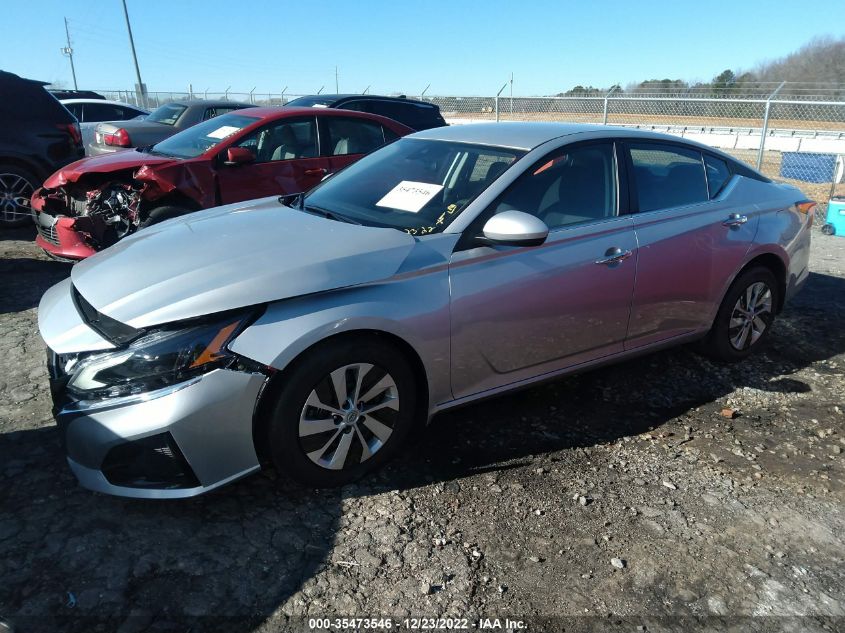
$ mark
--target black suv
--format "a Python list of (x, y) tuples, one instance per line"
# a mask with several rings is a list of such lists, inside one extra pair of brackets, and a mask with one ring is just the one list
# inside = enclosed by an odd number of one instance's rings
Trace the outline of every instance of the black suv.
[(301, 97), (288, 102), (286, 106), (309, 107), (327, 107), (365, 112), (383, 116), (399, 122), (417, 131), (447, 125), (440, 112), (439, 107), (431, 103), (399, 97), (389, 97), (370, 95), (348, 95), (335, 94), (333, 95), (313, 95)]
[(25, 79), (11, 73), (0, 71), (0, 227), (18, 226), (30, 222), (30, 195), (50, 175), (58, 169), (84, 156), (79, 124), (72, 114), (44, 89), (46, 82)]

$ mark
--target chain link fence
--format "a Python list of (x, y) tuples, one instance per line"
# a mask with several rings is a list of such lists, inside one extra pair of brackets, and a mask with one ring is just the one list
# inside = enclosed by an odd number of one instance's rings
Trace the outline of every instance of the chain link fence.
[[(819, 216), (823, 217), (827, 202), (832, 196), (845, 195), (845, 101), (829, 100), (825, 95), (805, 94), (791, 90), (789, 96), (777, 97), (782, 85), (769, 94), (761, 93), (739, 98), (702, 95), (693, 91), (666, 93), (656, 92), (550, 97), (504, 97), (430, 96), (423, 99), (438, 106), (447, 122), (454, 124), (499, 121), (551, 121), (615, 125), (657, 131), (697, 141), (720, 149), (756, 168), (769, 177), (796, 185), (809, 197), (820, 203)], [(151, 92), (142, 97), (134, 91), (98, 91), (107, 98), (152, 108), (172, 101), (190, 99), (220, 99), (266, 106), (282, 106), (301, 95), (284, 93), (232, 92)]]

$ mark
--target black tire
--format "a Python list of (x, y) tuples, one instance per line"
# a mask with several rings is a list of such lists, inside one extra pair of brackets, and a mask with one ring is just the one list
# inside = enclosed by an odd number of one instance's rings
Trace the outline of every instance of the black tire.
[(139, 229), (154, 225), (167, 220), (193, 212), (187, 208), (174, 205), (164, 205), (155, 208), (150, 211), (147, 216), (139, 225)]
[[(342, 339), (337, 342), (328, 341), (313, 348), (286, 373), (285, 383), (272, 408), (267, 438), (269, 452), (277, 470), (304, 485), (314, 487), (331, 487), (347, 484), (382, 465), (397, 453), (413, 428), (416, 416), (418, 392), (414, 373), (398, 349), (374, 337), (363, 337), (358, 339)], [(319, 392), (318, 400), (343, 413), (330, 375), (344, 368), (346, 388), (356, 386), (358, 373), (353, 367), (361, 364), (372, 365), (372, 370), (364, 370), (360, 396), (392, 380), (395, 388), (390, 387), (377, 397), (367, 400), (370, 406), (381, 404), (382, 408), (370, 415), (363, 415), (353, 423), (349, 423), (351, 413), (331, 415), (330, 410), (305, 404), (308, 399)], [(300, 426), (306, 427), (312, 419), (326, 429), (302, 437)], [(344, 457), (343, 466), (336, 470), (316, 463), (315, 459), (328, 463), (342, 453)], [(363, 442), (378, 446), (365, 459)], [(371, 427), (384, 436), (385, 428), (392, 429), (383, 444)], [(383, 404), (394, 397), (398, 412)], [(348, 434), (346, 452), (339, 446)]]
[(31, 195), (40, 185), (41, 180), (28, 170), (11, 164), (0, 164), (0, 228), (12, 228), (26, 225), (32, 222), (30, 199)]
[(832, 224), (828, 223), (822, 226), (821, 230), (823, 234), (828, 235), (834, 235), (835, 233), (835, 228)]
[[(779, 286), (773, 273), (767, 268), (761, 266), (748, 269), (737, 277), (727, 292), (719, 309), (711, 330), (700, 346), (700, 350), (709, 356), (727, 362), (735, 362), (745, 359), (764, 344), (769, 335), (779, 301)], [(752, 297), (759, 296), (760, 303), (752, 313), (760, 320), (748, 319), (739, 311), (746, 307), (742, 304), (747, 301), (749, 288)], [(768, 299), (764, 291), (760, 291), (759, 295), (754, 294), (761, 283), (768, 292)], [(759, 325), (762, 321), (765, 326), (761, 332)], [(746, 337), (742, 337), (742, 330), (746, 329)], [(743, 325), (737, 326), (740, 321)]]

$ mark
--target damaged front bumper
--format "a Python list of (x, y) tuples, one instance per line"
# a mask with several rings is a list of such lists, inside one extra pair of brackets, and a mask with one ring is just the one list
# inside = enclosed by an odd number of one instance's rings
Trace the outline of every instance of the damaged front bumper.
[(108, 224), (113, 221), (108, 218), (118, 218), (114, 211), (107, 213), (92, 213), (90, 207), (91, 201), (104, 190), (98, 189), (88, 193), (88, 201), (74, 200), (65, 192), (60, 189), (50, 190), (42, 187), (35, 191), (31, 198), (31, 210), (38, 233), (36, 244), (52, 257), (64, 261), (77, 261), (88, 257), (108, 246), (133, 229), (136, 217), (137, 199), (133, 201), (135, 208), (129, 209), (126, 218), (121, 219), (123, 226), (120, 235)]
[(93, 255), (96, 251), (75, 228), (76, 218), (64, 216), (54, 216), (42, 211), (37, 211), (33, 205), (32, 214), (38, 233), (36, 240), (36, 244), (52, 257), (63, 261), (77, 261)]
[(61, 402), (61, 391), (55, 394), (57, 407), (55, 413), (70, 467), (83, 487), (111, 495), (140, 498), (181, 498), (199, 495), (259, 470), (260, 466), (253, 442), (252, 414), (265, 379), (262, 374), (220, 369), (190, 380), (119, 403), (107, 400), (93, 404), (68, 401)]
[(258, 470), (260, 466), (253, 439), (253, 418), (257, 403), (268, 376), (257, 368), (238, 365), (220, 367), (159, 388), (100, 399), (80, 399), (69, 386), (72, 376), (68, 371), (69, 361), (80, 354), (103, 353), (120, 348), (92, 323), (105, 327), (101, 318), (91, 321), (86, 308), (75, 299), (71, 282), (68, 278), (45, 292), (38, 308), (39, 329), (48, 347), (48, 366), (53, 409), (69, 465), (82, 486), (101, 493), (138, 498), (179, 498), (199, 495)]

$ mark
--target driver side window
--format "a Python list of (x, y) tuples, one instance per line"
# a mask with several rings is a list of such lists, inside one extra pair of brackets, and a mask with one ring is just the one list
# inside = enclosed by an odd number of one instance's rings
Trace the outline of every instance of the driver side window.
[(523, 174), (499, 199), (494, 208), (493, 215), (509, 210), (517, 210), (534, 215), (545, 222), (550, 229), (585, 223), (612, 217), (617, 214), (616, 167), (614, 147), (612, 143), (597, 143), (570, 148), (564, 147), (548, 155)]
[(249, 149), (256, 157), (255, 163), (261, 163), (318, 157), (317, 143), (316, 122), (314, 118), (302, 120), (281, 119), (261, 128), (240, 142), (237, 146)]

